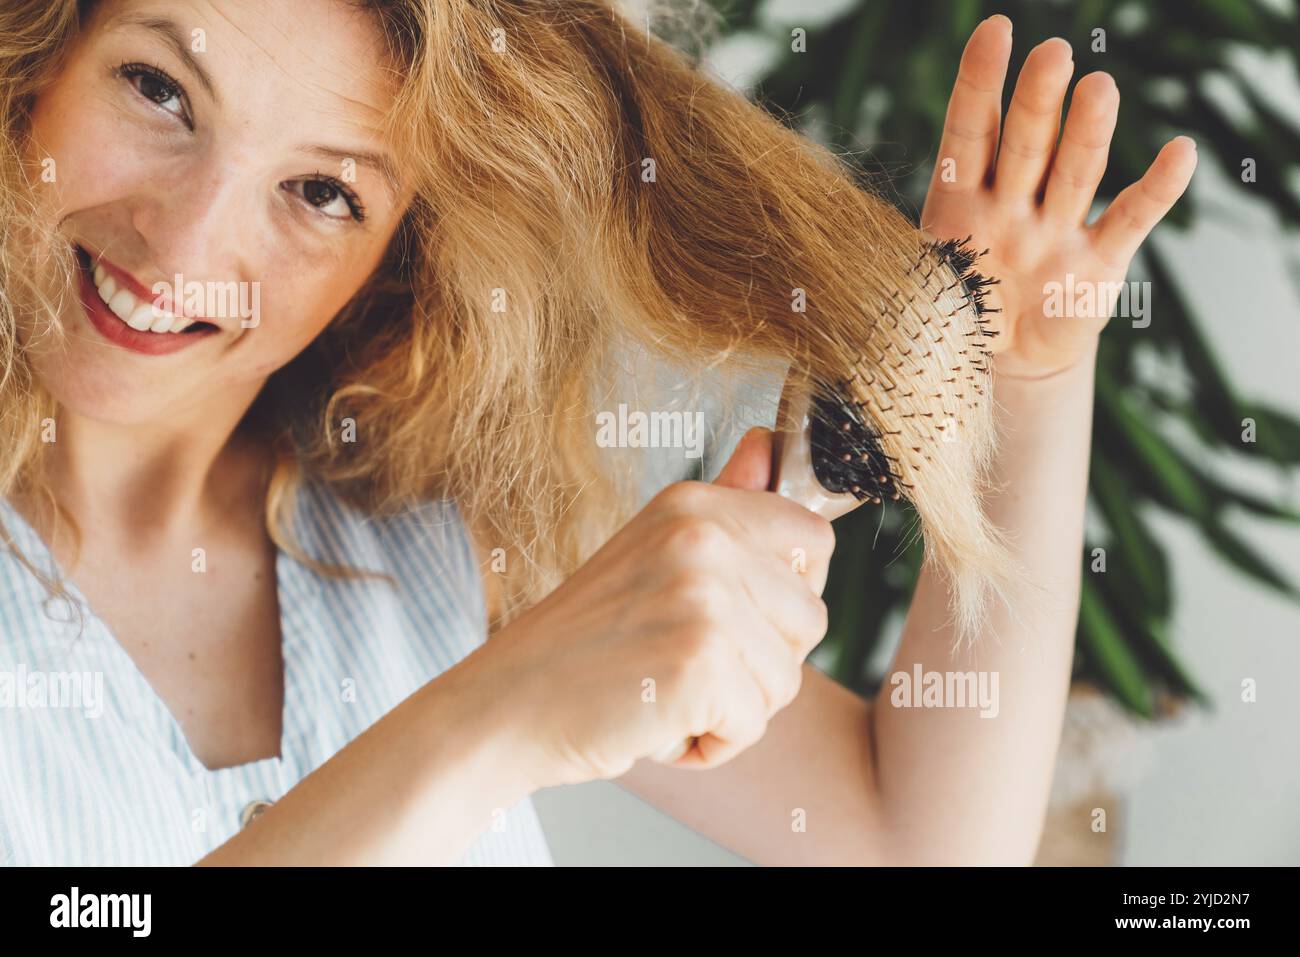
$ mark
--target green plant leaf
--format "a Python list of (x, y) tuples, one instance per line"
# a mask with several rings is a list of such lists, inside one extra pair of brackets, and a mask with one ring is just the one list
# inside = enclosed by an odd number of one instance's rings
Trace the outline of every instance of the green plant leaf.
[(1126, 447), (1144, 468), (1148, 478), (1163, 494), (1174, 509), (1194, 517), (1202, 523), (1212, 519), (1212, 507), (1194, 473), (1188, 471), (1176, 452), (1163, 437), (1136, 413), (1125, 396), (1098, 370), (1098, 403), (1110, 417)]
[(1168, 614), (1170, 607), (1167, 563), (1164, 554), (1133, 506), (1130, 496), (1118, 478), (1119, 471), (1101, 456), (1095, 456), (1090, 485), (1095, 499), (1115, 539), (1116, 547), (1107, 556), (1107, 574), (1116, 574), (1136, 583), (1143, 606), (1160, 615)]
[(1183, 9), (1189, 20), (1203, 26), (1208, 35), (1255, 43), (1266, 42), (1268, 38), (1263, 32), (1263, 25), (1250, 4), (1237, 0), (1186, 0)]
[(1212, 708), (1213, 702), (1200, 686), (1193, 679), (1175, 653), (1168, 639), (1164, 623), (1156, 620), (1149, 621), (1146, 628), (1137, 630), (1136, 634), (1144, 640), (1145, 646), (1158, 658), (1167, 677), (1171, 683), (1171, 690), (1194, 700), (1202, 707)]
[(1218, 554), (1248, 577), (1268, 586), (1291, 598), (1300, 598), (1300, 590), (1276, 571), (1250, 546), (1228, 529), (1216, 522), (1202, 527), (1202, 531)]
[(858, 110), (868, 85), (867, 80), (874, 49), (879, 45), (882, 25), (887, 6), (883, 4), (869, 4), (857, 12), (853, 29), (853, 38), (843, 64), (832, 105), (831, 120), (837, 145), (846, 146), (857, 127)]
[(1250, 493), (1224, 485), (1212, 479), (1207, 483), (1212, 493), (1224, 502), (1237, 506), (1247, 511), (1264, 517), (1296, 523), (1300, 523), (1300, 511), (1262, 499)]
[(1195, 406), (1220, 437), (1228, 441), (1240, 432), (1241, 408), (1234, 390), (1224, 374), (1220, 363), (1192, 318), (1187, 303), (1164, 258), (1153, 246), (1144, 250), (1144, 263), (1160, 293), (1162, 325), (1167, 322), (1186, 365), (1194, 380)]
[(1082, 579), (1080, 610), (1080, 634), (1084, 644), (1103, 681), (1121, 703), (1134, 713), (1147, 718), (1154, 717), (1152, 697), (1141, 666), (1102, 601), (1089, 575), (1085, 574)]
[(1135, 655), (1153, 679), (1161, 679), (1170, 692), (1178, 696), (1190, 698), (1207, 707), (1210, 701), (1193, 680), (1168, 643), (1162, 617), (1151, 613), (1143, 602), (1130, 600), (1125, 577), (1109, 567), (1105, 574), (1084, 573), (1101, 597), (1113, 621), (1129, 643)]
[[(1243, 409), (1243, 418), (1254, 419), (1256, 427), (1255, 432), (1256, 444), (1261, 452), (1277, 463), (1291, 465), (1300, 464), (1300, 421), (1283, 412), (1261, 404), (1247, 403)], [(1240, 442), (1240, 429), (1239, 442), (1244, 452), (1249, 450), (1249, 443)]]

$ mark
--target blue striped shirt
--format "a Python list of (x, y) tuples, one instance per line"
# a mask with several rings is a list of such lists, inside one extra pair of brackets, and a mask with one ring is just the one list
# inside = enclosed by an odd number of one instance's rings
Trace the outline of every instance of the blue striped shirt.
[[(431, 502), (391, 518), (371, 518), (345, 505), (321, 485), (306, 485), (298, 498), (297, 531), (303, 551), (319, 560), (388, 572), (396, 584), (371, 578), (330, 580), (279, 551), (276, 557), (285, 695), (280, 756), (210, 771), (193, 754), (180, 725), (75, 586), (68, 589), (85, 610), (85, 627), (79, 636), (74, 608), (64, 599), (51, 599), (39, 580), (0, 543), (0, 865), (191, 865), (235, 834), (259, 802), (273, 802), (410, 694), (467, 655), (486, 638), (483, 594), (472, 546), (454, 502)], [(464, 865), (550, 865), (550, 854), (531, 801), (500, 811), (459, 860)], [(56, 568), (47, 547), (11, 504), (0, 497), (0, 519), (26, 557), (45, 572)]]

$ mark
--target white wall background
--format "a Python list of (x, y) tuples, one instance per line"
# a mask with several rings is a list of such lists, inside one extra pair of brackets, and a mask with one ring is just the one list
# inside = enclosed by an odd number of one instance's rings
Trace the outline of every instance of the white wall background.
[[(1195, 714), (1147, 733), (1146, 755), (1119, 821), (1124, 865), (1300, 865), (1300, 608), (1244, 580), (1201, 544), (1194, 533), (1177, 521), (1158, 515), (1154, 524), (1170, 551), (1177, 599), (1172, 641), (1194, 677), (1214, 700), (1214, 711)], [(1223, 178), (1238, 172), (1213, 169), (1203, 162), (1193, 186), (1202, 211), (1201, 224), (1188, 235), (1160, 230), (1157, 241), (1177, 258), (1182, 287), (1202, 303), (1207, 334), (1231, 380), (1249, 397), (1295, 412), (1300, 410), (1300, 245), (1283, 237), (1265, 205), (1244, 206)], [(714, 865), (745, 863), (610, 783), (544, 791), (535, 797), (557, 864)], [(1300, 582), (1300, 529), (1242, 516), (1234, 527), (1295, 582)], [(1300, 124), (1300, 85), (1293, 74), (1267, 61), (1246, 56), (1245, 67), (1261, 89)], [(1299, 478), (1225, 460), (1223, 477), (1300, 508)], [(729, 51), (739, 75), (762, 50), (744, 51), (744, 39)], [(1241, 702), (1241, 683), (1249, 677), (1257, 683), (1257, 702)], [(1159, 322), (1159, 289), (1154, 291), (1153, 322)]]

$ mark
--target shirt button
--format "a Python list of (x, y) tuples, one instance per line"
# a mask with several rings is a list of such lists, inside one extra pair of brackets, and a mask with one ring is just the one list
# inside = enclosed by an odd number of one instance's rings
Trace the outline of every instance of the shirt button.
[(241, 828), (247, 827), (250, 823), (262, 814), (267, 808), (271, 807), (273, 802), (258, 799), (251, 802), (242, 810), (240, 817), (240, 822)]

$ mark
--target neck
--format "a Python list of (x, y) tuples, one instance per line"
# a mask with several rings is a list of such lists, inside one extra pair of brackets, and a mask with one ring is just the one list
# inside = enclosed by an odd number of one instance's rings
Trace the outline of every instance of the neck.
[[(245, 515), (251, 507), (258, 510), (265, 451), (256, 441), (236, 430), (256, 394), (256, 390), (242, 402), (223, 395), (221, 403), (204, 403), (159, 422), (124, 425), (102, 422), (65, 409), (57, 419), (57, 439), (49, 451), (47, 479), (58, 501), (69, 511), (83, 531), (93, 529), (95, 535), (118, 543), (144, 547), (179, 533), (191, 533), (235, 510)], [(49, 531), (48, 515), (38, 515), (38, 521)]]

